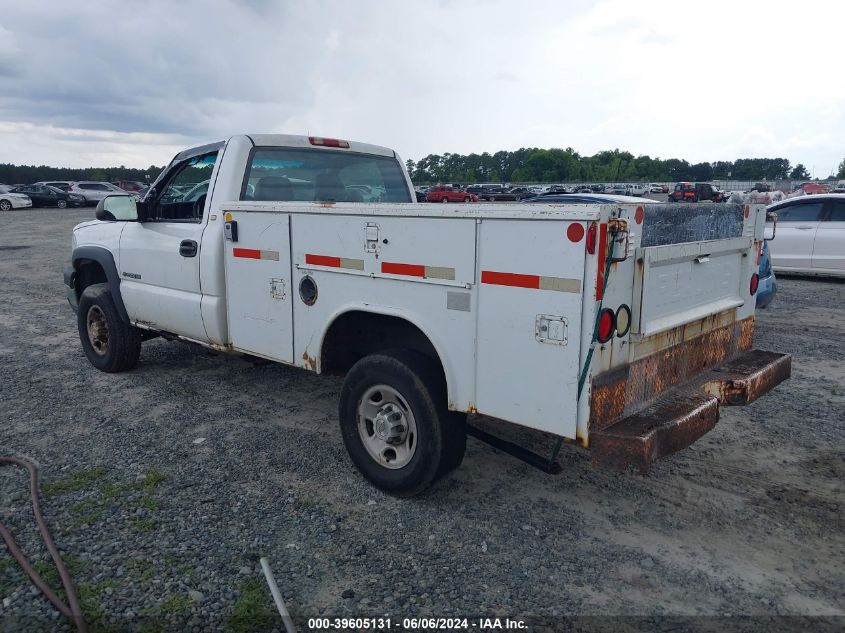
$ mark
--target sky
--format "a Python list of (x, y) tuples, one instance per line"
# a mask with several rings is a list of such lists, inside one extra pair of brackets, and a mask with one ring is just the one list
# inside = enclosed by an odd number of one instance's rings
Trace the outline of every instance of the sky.
[(84, 0), (0, 0), (0, 162), (75, 167), (164, 165), (181, 149), (241, 133), (308, 134), (356, 140), (392, 147), (404, 158), (418, 159), (430, 153), (476, 153), (532, 147), (571, 147), (583, 155), (614, 148), (661, 158), (681, 158), (694, 162), (782, 156), (824, 178), (845, 158), (845, 87), (841, 64), (845, 2), (812, 0), (800, 2), (625, 0), (293, 0)]

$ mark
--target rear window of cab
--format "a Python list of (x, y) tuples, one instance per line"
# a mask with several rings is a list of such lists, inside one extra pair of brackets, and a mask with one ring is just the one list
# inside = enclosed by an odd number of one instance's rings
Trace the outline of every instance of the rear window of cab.
[(401, 166), (395, 158), (345, 151), (286, 148), (261, 148), (253, 151), (247, 168), (241, 193), (241, 200), (270, 201), (363, 202), (412, 202), (411, 195)]

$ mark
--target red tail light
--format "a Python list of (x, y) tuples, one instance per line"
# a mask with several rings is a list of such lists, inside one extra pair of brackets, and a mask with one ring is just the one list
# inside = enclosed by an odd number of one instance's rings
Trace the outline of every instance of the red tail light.
[(596, 223), (591, 223), (587, 231), (586, 247), (587, 253), (591, 255), (595, 253), (596, 246), (597, 240), (597, 227)]
[(329, 147), (342, 148), (348, 148), (350, 147), (348, 142), (343, 140), (327, 138), (317, 137), (309, 137), (309, 140), (312, 145)]
[(752, 275), (750, 283), (750, 294), (755, 295), (759, 285), (759, 277), (757, 273)]
[(601, 311), (599, 319), (599, 325), (597, 337), (598, 342), (604, 344), (612, 338), (615, 327), (615, 314), (611, 309), (606, 308)]

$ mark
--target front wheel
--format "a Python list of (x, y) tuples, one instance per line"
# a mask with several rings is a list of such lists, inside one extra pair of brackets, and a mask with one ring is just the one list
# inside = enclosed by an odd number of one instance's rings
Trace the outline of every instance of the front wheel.
[(78, 308), (78, 331), (85, 355), (96, 368), (109, 373), (125, 371), (131, 369), (138, 363), (141, 347), (141, 331), (124, 322), (118, 313), (107, 283), (89, 285), (81, 295)]
[(0, 200), (0, 211), (7, 211), (11, 210), (12, 206), (10, 202), (7, 200)]
[(339, 420), (344, 444), (355, 466), (373, 485), (389, 493), (406, 497), (418, 494), (460, 463), (465, 449), (465, 430), (461, 420), (446, 410), (446, 388), (441, 369), (428, 357), (410, 350), (394, 350), (365, 357), (353, 365), (344, 382), (339, 403)]
[(441, 200), (442, 203), (447, 203), (449, 201), (447, 197), (443, 197)]

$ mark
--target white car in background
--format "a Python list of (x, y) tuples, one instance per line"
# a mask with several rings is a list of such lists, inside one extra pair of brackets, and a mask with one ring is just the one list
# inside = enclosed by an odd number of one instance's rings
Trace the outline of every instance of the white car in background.
[(32, 200), (24, 194), (10, 192), (13, 188), (6, 185), (0, 185), (0, 211), (6, 211), (18, 208), (27, 208), (32, 207)]
[(663, 186), (657, 183), (650, 183), (649, 186), (649, 193), (664, 193), (664, 191)]
[(818, 194), (792, 198), (770, 205), (766, 210), (777, 214), (776, 237), (769, 243), (773, 269), (777, 272), (845, 276), (845, 194)]
[(626, 195), (635, 196), (641, 196), (645, 195), (648, 191), (646, 185), (639, 183), (634, 183), (626, 185)]
[(108, 182), (86, 181), (73, 182), (67, 191), (68, 193), (81, 194), (86, 200), (87, 204), (94, 205), (102, 199), (108, 196), (119, 195), (127, 196), (131, 194)]

